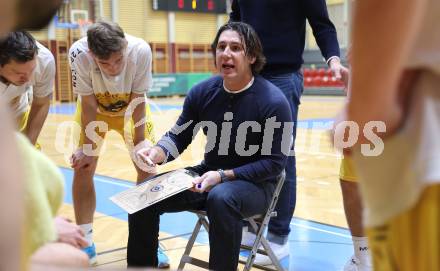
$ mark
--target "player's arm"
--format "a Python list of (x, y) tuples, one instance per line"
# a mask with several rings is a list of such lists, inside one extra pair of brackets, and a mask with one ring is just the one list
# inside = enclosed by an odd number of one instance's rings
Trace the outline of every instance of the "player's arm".
[(136, 106), (132, 115), (133, 122), (135, 123), (134, 136), (133, 142), (135, 146), (139, 143), (145, 140), (145, 127), (147, 119), (146, 118), (146, 95), (148, 91), (152, 86), (153, 79), (152, 78), (152, 54), (150, 46), (146, 43), (139, 46), (138, 50), (136, 66), (136, 72), (133, 83), (131, 96), (131, 100)]
[[(86, 135), (84, 139), (84, 144), (92, 144), (92, 140), (84, 133), (87, 127), (91, 122), (96, 120), (96, 117), (98, 105), (93, 89), (92, 85), (91, 76), (89, 73), (91, 69), (91, 65), (87, 59), (86, 55), (87, 53), (80, 48), (76, 42), (71, 47), (69, 51), (69, 62), (71, 69), (72, 82), (73, 92), (80, 96), (81, 104), (81, 132)], [(82, 148), (84, 146), (78, 146)]]
[(135, 125), (134, 132), (134, 142), (133, 142), (135, 146), (139, 143), (145, 140), (145, 133), (146, 113), (145, 94), (132, 93), (131, 96), (131, 101), (132, 101), (136, 99), (136, 101), (143, 101), (135, 104), (137, 104), (137, 105), (134, 109), (132, 116), (133, 121)]
[[(86, 129), (91, 122), (96, 121), (96, 119), (98, 104), (96, 98), (94, 94), (90, 94), (92, 95), (82, 95), (81, 98), (81, 128), (82, 134), (83, 132), (85, 136), (84, 139), (84, 145), (88, 144), (92, 144), (94, 143), (91, 138), (88, 137), (86, 133)], [(94, 144), (93, 149), (97, 148)]]
[(97, 146), (93, 140), (86, 132), (88, 127), (92, 122), (96, 120), (97, 110), (98, 105), (94, 94), (89, 95), (81, 95), (81, 131), (84, 135), (83, 145), (79, 147), (77, 151), (72, 155), (71, 160), (71, 167), (75, 169), (88, 167), (91, 163), (95, 155), (85, 152), (85, 146), (91, 144), (92, 150), (96, 150)]
[(38, 137), (42, 129), (44, 123), (47, 117), (50, 105), (50, 102), (52, 95), (49, 95), (45, 97), (34, 97), (31, 106), (29, 116), (26, 127), (24, 133), (28, 138), (33, 145), (35, 145)]
[[(18, 137), (13, 132), (12, 117), (6, 102), (4, 101), (4, 97), (0, 97), (0, 121), (1, 125), (0, 134), (0, 148), (4, 154), (0, 156), (0, 182), (3, 186), (0, 190), (0, 220), (2, 223), (0, 234), (0, 265), (0, 270), (19, 270), (24, 269), (24, 265), (20, 267), (20, 263), (23, 263), (22, 255), (23, 249), (18, 241), (23, 235), (22, 229), (24, 221), (25, 193), (24, 186), (25, 182), (22, 161), (17, 144)], [(26, 146), (24, 141), (22, 139), (20, 143)]]
[[(414, 41), (416, 32), (420, 23), (426, 0), (415, 1), (409, 0), (391, 0), (387, 1), (377, 0), (358, 1), (355, 5), (353, 32), (352, 63), (352, 84), (351, 97), (348, 107), (348, 119), (357, 122), (361, 129), (369, 121), (384, 121), (386, 125), (386, 135), (394, 132), (399, 126), (403, 118), (403, 108), (399, 103), (398, 83), (402, 72), (404, 63), (408, 56)], [(360, 139), (358, 143), (367, 142), (360, 132)]]
[(34, 146), (41, 131), (48, 114), (49, 109), (53, 91), (54, 87), (55, 77), (56, 70), (55, 61), (52, 55), (49, 56), (48, 56), (43, 65), (44, 69), (41, 75), (37, 78), (35, 78), (36, 82), (33, 87), (33, 98), (27, 123), (24, 133), (29, 139)]

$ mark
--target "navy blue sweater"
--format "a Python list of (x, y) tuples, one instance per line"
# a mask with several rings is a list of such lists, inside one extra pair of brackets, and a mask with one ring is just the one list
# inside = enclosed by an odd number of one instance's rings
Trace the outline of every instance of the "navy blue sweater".
[(250, 24), (256, 31), (259, 36), (262, 43), (267, 62), (263, 72), (272, 73), (292, 72), (298, 70), (303, 63), (302, 57), (305, 44), (306, 20), (308, 20), (312, 28), (315, 38), (324, 58), (327, 60), (334, 55), (339, 57), (340, 51), (335, 28), (329, 18), (325, 0), (233, 0), (232, 5), (232, 11), (229, 18), (233, 21), (241, 21)]
[[(215, 76), (193, 87), (186, 96), (182, 112), (173, 128), (162, 137), (157, 144), (167, 153), (167, 161), (173, 160), (186, 149), (193, 139), (198, 131), (197, 127), (201, 127), (207, 138), (207, 144), (205, 148), (204, 164), (213, 170), (218, 169), (233, 169), (236, 178), (258, 183), (267, 180), (273, 181), (285, 167), (292, 132), (291, 115), (288, 103), (282, 92), (268, 81), (256, 75), (253, 85), (248, 89), (240, 93), (232, 94), (225, 91), (223, 87), (223, 79), (219, 76)], [(273, 117), (281, 126), (272, 130), (266, 125), (266, 121)], [(244, 137), (237, 137), (237, 134), (244, 134)], [(230, 126), (230, 138), (228, 134), (228, 126)], [(259, 151), (251, 151), (257, 147)]]

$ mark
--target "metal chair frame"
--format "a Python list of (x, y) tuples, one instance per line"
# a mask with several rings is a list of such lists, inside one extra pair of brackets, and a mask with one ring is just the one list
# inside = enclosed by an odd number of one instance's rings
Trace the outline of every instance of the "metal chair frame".
[[(277, 215), (274, 210), (278, 200), (279, 195), (285, 180), (285, 170), (277, 177), (277, 184), (268, 208), (265, 214), (253, 216), (253, 217), (243, 219), (248, 222), (256, 234), (256, 238), (252, 247), (241, 245), (241, 249), (249, 250), (250, 253), (245, 262), (241, 260), (238, 262), (245, 264), (243, 270), (247, 271), (254, 267), (265, 270), (271, 270), (282, 271), (284, 270), (279, 261), (273, 252), (268, 242), (264, 236), (264, 232), (268, 224), (271, 217), (275, 217)], [(183, 270), (186, 263), (191, 264), (205, 269), (209, 269), (209, 262), (195, 258), (189, 255), (192, 249), (202, 226), (209, 232), (209, 223), (207, 219), (206, 211), (190, 211), (198, 216), (198, 219), (191, 236), (186, 246), (184, 253), (181, 258), (178, 268), (178, 270)], [(257, 253), (267, 255), (271, 260), (275, 268), (270, 268), (266, 266), (262, 266), (253, 264)], [(261, 243), (263, 249), (258, 249)]]

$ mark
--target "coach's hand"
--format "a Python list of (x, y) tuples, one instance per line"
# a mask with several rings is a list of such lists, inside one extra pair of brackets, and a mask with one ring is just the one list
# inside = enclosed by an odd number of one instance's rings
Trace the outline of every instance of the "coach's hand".
[(154, 167), (158, 164), (159, 164), (163, 163), (166, 157), (165, 153), (164, 152), (161, 148), (157, 146), (153, 146), (153, 147), (142, 148), (136, 152), (136, 156), (143, 162), (150, 167)]
[(334, 77), (338, 80), (342, 80), (347, 91), (349, 84), (349, 76), (350, 78), (349, 70), (341, 64), (340, 59), (336, 57), (330, 60), (329, 65), (330, 68)]
[(209, 171), (207, 172), (201, 176), (194, 179), (193, 182), (194, 186), (191, 190), (191, 191), (200, 193), (207, 192), (211, 189), (216, 185), (221, 182), (221, 177), (219, 172), (217, 171)]
[(82, 148), (79, 148), (71, 157), (71, 167), (75, 169), (83, 168), (87, 168), (88, 166), (92, 164), (94, 158), (93, 156), (89, 156), (85, 154)]
[(148, 140), (143, 140), (135, 146), (134, 147), (130, 152), (132, 159), (137, 166), (138, 167), (143, 171), (148, 173), (155, 174), (157, 173), (156, 166), (157, 163), (153, 162), (151, 158), (149, 156), (151, 152), (150, 149), (152, 148), (153, 144)]

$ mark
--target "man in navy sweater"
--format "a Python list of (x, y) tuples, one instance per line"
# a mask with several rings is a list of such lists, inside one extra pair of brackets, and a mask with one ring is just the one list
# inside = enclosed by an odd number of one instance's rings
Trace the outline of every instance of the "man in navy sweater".
[[(257, 1), (251, 0), (232, 0), (232, 11), (230, 15), (230, 21), (240, 21), (250, 24), (258, 34), (262, 43), (267, 62), (262, 71), (261, 75), (282, 90), (288, 100), (292, 113), (292, 118), (295, 123), (293, 134), (294, 140), (296, 136), (296, 127), (298, 108), (303, 90), (303, 76), (300, 70), (303, 60), (302, 56), (304, 51), (306, 26), (306, 20), (310, 23), (317, 43), (327, 63), (337, 78), (346, 80), (348, 76), (348, 70), (340, 64), (340, 51), (335, 28), (329, 18), (325, 0), (261, 0)], [(267, 237), (274, 252), (279, 259), (289, 256), (288, 236), (290, 232), (290, 224), (296, 204), (296, 163), (295, 156), (291, 155), (288, 159), (286, 170), (286, 180), (276, 207), (277, 217), (271, 219), (269, 224)], [(243, 243), (248, 244), (254, 241), (255, 235), (244, 230)], [(262, 265), (270, 264), (269, 258), (259, 254), (254, 262)]]
[(276, 178), (285, 167), (290, 148), (293, 123), (288, 102), (282, 92), (268, 81), (258, 75), (265, 62), (260, 42), (254, 30), (248, 24), (232, 22), (220, 28), (212, 46), (217, 70), (221, 74), (198, 84), (190, 90), (185, 100), (182, 112), (175, 125), (154, 147), (143, 149), (138, 152), (140, 158), (152, 165), (161, 164), (173, 160), (186, 149), (199, 129), (202, 128), (207, 140), (203, 162), (199, 165), (189, 168), (200, 175), (194, 182), (194, 188), (171, 197), (129, 216), (129, 235), (127, 251), (127, 262), (129, 266), (157, 266), (156, 254), (158, 246), (159, 218), (162, 213), (199, 209), (206, 209), (210, 224), (210, 249), (209, 266), (211, 270), (237, 270), (243, 222), (243, 218), (265, 212), (272, 197), (276, 183)]

